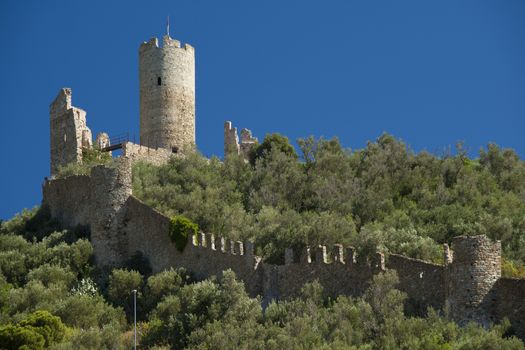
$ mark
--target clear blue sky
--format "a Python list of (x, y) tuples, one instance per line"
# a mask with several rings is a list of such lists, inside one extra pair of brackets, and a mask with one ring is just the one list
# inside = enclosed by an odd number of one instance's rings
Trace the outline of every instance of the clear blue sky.
[(0, 5), (0, 73), (2, 90), (0, 96), (0, 218), (8, 218), (25, 207), (40, 204), (42, 179), (49, 173), (49, 105), (61, 87), (73, 88), (73, 104), (87, 111), (88, 123), (94, 134), (104, 130), (113, 135), (128, 131), (138, 135), (138, 47), (142, 41), (164, 34), (166, 16), (171, 15), (171, 36), (196, 47), (197, 88), (197, 145), (205, 155), (222, 155), (224, 121), (230, 118), (238, 128), (249, 127), (261, 140), (266, 133), (279, 132), (293, 139), (310, 135), (329, 137), (338, 136), (345, 147), (361, 148), (385, 131), (402, 139), (414, 149), (438, 152), (462, 139), (476, 157), (480, 148), (490, 142), (515, 149), (523, 159), (525, 152), (525, 1), (366, 1), (334, 0), (320, 1), (250, 0), (110, 1), (41, 1), (1, 0)]

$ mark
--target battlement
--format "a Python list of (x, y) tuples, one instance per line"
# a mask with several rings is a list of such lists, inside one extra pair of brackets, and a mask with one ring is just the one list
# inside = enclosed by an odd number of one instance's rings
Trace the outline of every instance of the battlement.
[(221, 237), (219, 238), (212, 234), (202, 232), (193, 236), (190, 239), (192, 249), (203, 249), (212, 254), (224, 254), (241, 258), (245, 264), (255, 270), (262, 259), (254, 254), (254, 243), (252, 242), (235, 241), (227, 238)]
[(285, 265), (298, 264), (310, 265), (308, 264), (326, 265), (337, 264), (352, 268), (356, 267), (361, 268), (373, 268), (381, 271), (385, 271), (385, 255), (380, 252), (376, 252), (371, 258), (356, 256), (355, 248), (350, 246), (344, 247), (340, 244), (335, 244), (329, 249), (324, 245), (319, 245), (313, 249), (307, 246), (297, 251), (288, 247), (285, 251)]
[(163, 49), (168, 48), (166, 49), (172, 48), (181, 49), (185, 50), (189, 52), (194, 52), (194, 47), (187, 43), (182, 44), (181, 41), (174, 39), (167, 35), (162, 37), (162, 45), (159, 45), (159, 41), (157, 37), (154, 37), (149, 40), (144, 42), (140, 45), (139, 52), (142, 52), (153, 49)]

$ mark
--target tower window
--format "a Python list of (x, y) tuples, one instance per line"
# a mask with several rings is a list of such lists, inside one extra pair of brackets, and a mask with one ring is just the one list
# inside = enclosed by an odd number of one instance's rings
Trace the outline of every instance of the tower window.
[(160, 86), (162, 82), (161, 79), (161, 77), (158, 77), (157, 80), (157, 85)]

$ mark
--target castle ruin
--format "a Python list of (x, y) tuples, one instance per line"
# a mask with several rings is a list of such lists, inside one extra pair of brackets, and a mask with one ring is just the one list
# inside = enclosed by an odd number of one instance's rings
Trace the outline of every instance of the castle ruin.
[[(318, 280), (330, 296), (344, 295), (359, 296), (365, 291), (374, 274), (389, 269), (396, 270), (400, 280), (399, 289), (407, 293), (410, 307), (414, 313), (424, 314), (428, 306), (440, 310), (462, 324), (473, 321), (486, 325), (508, 318), (517, 335), (525, 340), (525, 280), (501, 277), (501, 243), (492, 241), (485, 236), (461, 236), (454, 239), (451, 246), (445, 245), (443, 263), (435, 264), (394, 254), (385, 255), (380, 253), (369, 259), (357, 256), (353, 248), (340, 245), (307, 247), (300, 251), (285, 250), (283, 265), (268, 264), (255, 255), (253, 243), (219, 239), (210, 233), (201, 233), (193, 237), (181, 253), (168, 237), (170, 219), (133, 196), (131, 169), (134, 161), (143, 160), (157, 164), (165, 163), (174, 155), (181, 156), (195, 144), (195, 105), (194, 48), (186, 44), (182, 48), (180, 42), (165, 35), (161, 49), (156, 38), (142, 44), (139, 51), (140, 70), (140, 144), (121, 142), (122, 154), (112, 165), (94, 167), (89, 175), (75, 175), (62, 178), (54, 177), (59, 168), (72, 162), (82, 162), (82, 150), (93, 147), (91, 132), (86, 124), (85, 111), (72, 106), (70, 89), (62, 88), (50, 108), (51, 134), (51, 177), (43, 183), (43, 205), (66, 227), (89, 226), (97, 266), (121, 266), (135, 253), (140, 252), (148, 259), (155, 273), (171, 267), (183, 267), (199, 278), (218, 276), (226, 269), (232, 269), (244, 283), (250, 296), (262, 296), (264, 301), (293, 297), (298, 294), (304, 283)], [(241, 131), (241, 142), (231, 122), (226, 122), (224, 128), (225, 154), (247, 155), (257, 141), (247, 129)], [(99, 134), (94, 144), (101, 149), (112, 148), (108, 134)]]

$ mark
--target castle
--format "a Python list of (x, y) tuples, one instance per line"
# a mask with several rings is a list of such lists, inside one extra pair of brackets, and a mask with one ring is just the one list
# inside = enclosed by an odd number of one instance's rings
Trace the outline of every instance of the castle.
[[(516, 333), (525, 340), (525, 280), (501, 278), (501, 242), (493, 242), (485, 236), (456, 236), (451, 247), (444, 245), (443, 264), (435, 264), (394, 254), (378, 253), (372, 258), (357, 257), (353, 248), (339, 245), (310, 247), (301, 251), (285, 250), (284, 265), (268, 264), (255, 255), (253, 243), (234, 241), (203, 233), (193, 237), (182, 252), (178, 251), (168, 236), (170, 219), (133, 196), (131, 166), (134, 161), (143, 160), (161, 165), (174, 156), (184, 156), (184, 152), (195, 147), (195, 52), (193, 47), (165, 36), (161, 48), (156, 38), (142, 44), (139, 50), (140, 106), (140, 143), (136, 144), (124, 139), (112, 144), (108, 134), (100, 133), (94, 142), (86, 121), (86, 112), (72, 105), (71, 90), (66, 88), (60, 90), (50, 109), (51, 177), (43, 183), (43, 205), (66, 227), (89, 226), (97, 266), (119, 266), (138, 251), (148, 258), (154, 273), (170, 267), (184, 267), (200, 279), (219, 274), (226, 269), (232, 269), (244, 283), (249, 294), (262, 296), (264, 301), (295, 296), (305, 282), (317, 280), (322, 284), (327, 294), (334, 297), (341, 294), (356, 296), (363, 294), (374, 274), (389, 269), (396, 270), (400, 280), (399, 289), (407, 293), (412, 312), (423, 314), (428, 306), (441, 310), (460, 323), (474, 321), (485, 325), (509, 318)], [(95, 166), (89, 175), (75, 175), (62, 178), (55, 177), (60, 167), (73, 162), (82, 162), (83, 151), (93, 147), (108, 151), (122, 148), (122, 155), (110, 166)], [(230, 121), (224, 124), (225, 152), (246, 155), (257, 141), (246, 128), (241, 131), (241, 141)]]

